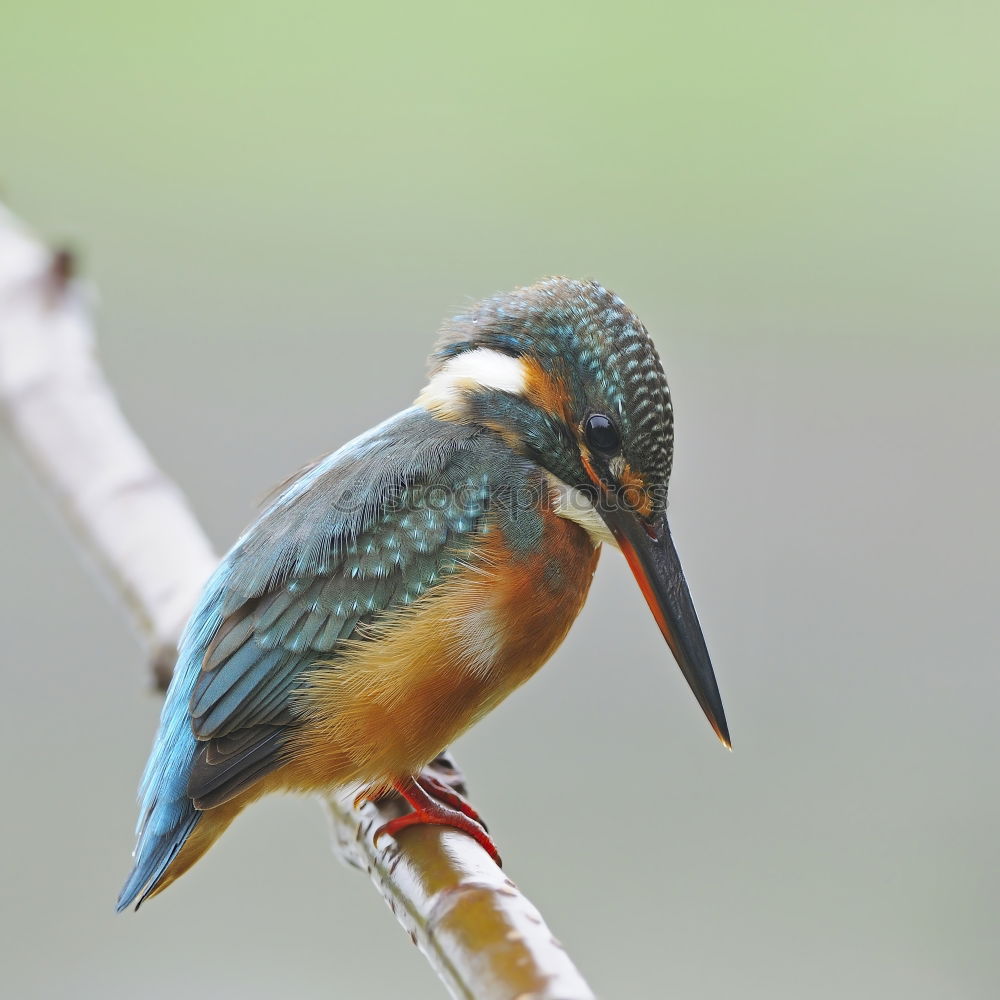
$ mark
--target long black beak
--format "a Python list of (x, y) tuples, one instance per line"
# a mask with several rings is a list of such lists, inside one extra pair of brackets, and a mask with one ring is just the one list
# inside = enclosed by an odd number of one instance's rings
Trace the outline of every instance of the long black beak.
[(661, 518), (655, 528), (647, 528), (632, 511), (622, 508), (600, 512), (623, 552), (659, 627), (692, 691), (719, 739), (728, 748), (732, 747), (719, 690), (703, 635), (665, 517)]

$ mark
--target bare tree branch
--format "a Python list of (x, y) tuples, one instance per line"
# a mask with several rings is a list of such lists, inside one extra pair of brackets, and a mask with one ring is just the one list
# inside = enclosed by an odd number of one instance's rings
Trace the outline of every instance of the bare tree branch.
[[(65, 251), (53, 253), (29, 233), (0, 204), (0, 410), (7, 416), (13, 437), (42, 486), (121, 602), (145, 643), (153, 674), (161, 690), (168, 684), (182, 627), (217, 558), (179, 488), (162, 472), (124, 418), (96, 360), (85, 287), (73, 276), (73, 258)], [(453, 997), (481, 1000), (593, 1000), (592, 992), (530, 902), (470, 837), (443, 828), (419, 827), (408, 831), (401, 845), (389, 837), (374, 846), (372, 833), (405, 807), (394, 797), (355, 810), (349, 801), (332, 795), (326, 803), (333, 822), (335, 848), (345, 861), (367, 871), (398, 920), (422, 951)], [(456, 785), (462, 781), (447, 757), (434, 763), (440, 777)]]

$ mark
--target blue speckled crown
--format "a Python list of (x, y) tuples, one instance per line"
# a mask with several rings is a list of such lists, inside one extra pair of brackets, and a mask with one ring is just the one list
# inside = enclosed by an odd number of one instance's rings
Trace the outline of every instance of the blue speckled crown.
[(478, 348), (490, 348), (516, 356), (531, 355), (547, 369), (563, 375), (580, 408), (608, 406), (650, 482), (666, 485), (671, 469), (673, 449), (673, 415), (668, 387), (656, 349), (643, 324), (619, 297), (594, 281), (581, 281), (563, 277), (550, 277), (533, 284), (480, 301), (468, 311), (445, 322), (430, 361), (431, 375), (456, 354)]

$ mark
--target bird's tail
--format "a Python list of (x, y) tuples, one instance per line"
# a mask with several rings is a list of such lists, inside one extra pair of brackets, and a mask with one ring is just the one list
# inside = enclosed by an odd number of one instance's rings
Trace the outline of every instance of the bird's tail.
[(169, 830), (151, 837), (142, 837), (136, 852), (135, 864), (118, 898), (117, 909), (119, 913), (135, 903), (136, 910), (147, 899), (158, 894), (195, 864), (225, 830), (242, 808), (245, 803), (236, 799), (205, 812), (198, 811), (189, 803)]
[(201, 816), (189, 803), (186, 809), (178, 816), (176, 822), (167, 830), (152, 837), (145, 833), (136, 849), (134, 866), (118, 898), (117, 909), (119, 913), (136, 902), (136, 908), (161, 886), (170, 867), (197, 826)]

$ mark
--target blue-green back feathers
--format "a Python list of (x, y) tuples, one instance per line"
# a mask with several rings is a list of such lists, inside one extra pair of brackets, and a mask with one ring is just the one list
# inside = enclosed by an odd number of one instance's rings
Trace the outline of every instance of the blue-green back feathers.
[[(512, 497), (511, 485), (536, 473), (489, 431), (436, 419), (423, 409), (411, 408), (369, 431), (304, 472), (287, 486), (236, 543), (208, 582), (183, 638), (157, 735), (140, 790), (141, 806), (135, 868), (120, 896), (121, 909), (152, 889), (197, 822), (198, 810), (223, 803), (280, 764), (289, 728), (297, 725), (291, 694), (305, 682), (316, 661), (335, 658), (338, 644), (383, 611), (410, 603), (456, 569), (456, 556), (473, 542), (488, 509), (510, 501), (492, 496), (491, 484), (501, 483)], [(530, 518), (521, 518), (520, 529), (530, 544)]]

